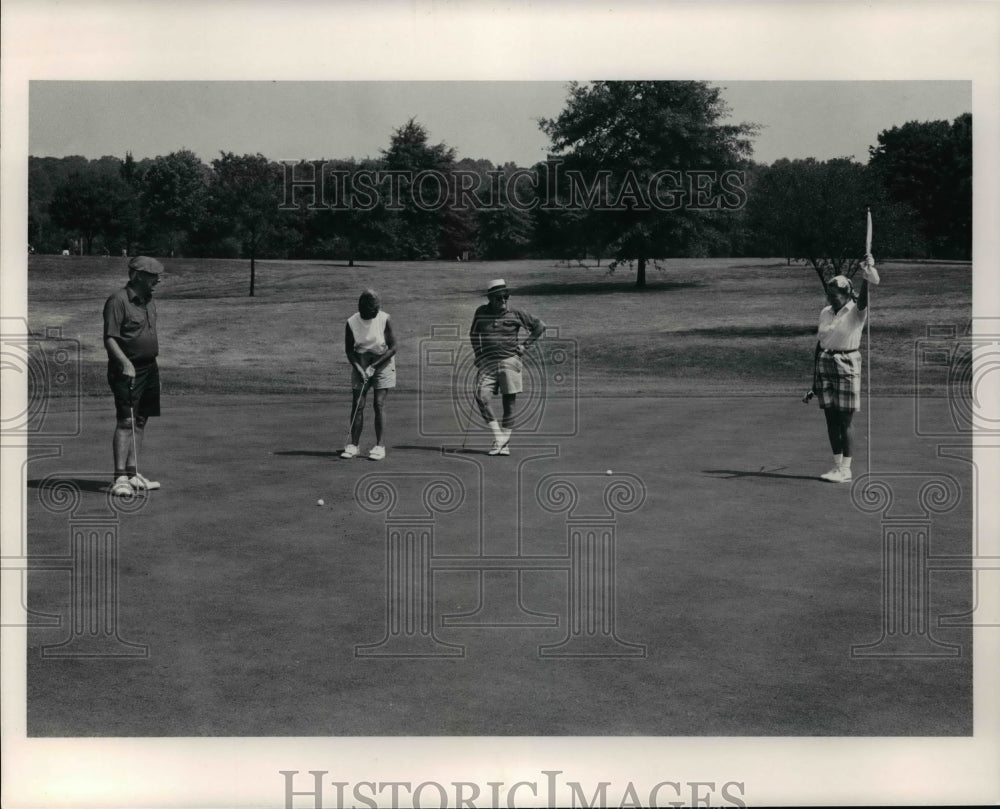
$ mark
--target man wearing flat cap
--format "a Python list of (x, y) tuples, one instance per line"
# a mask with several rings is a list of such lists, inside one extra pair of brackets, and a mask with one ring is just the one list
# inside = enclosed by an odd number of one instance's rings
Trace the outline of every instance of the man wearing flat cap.
[[(509, 445), (515, 422), (514, 411), (517, 394), (523, 390), (521, 356), (544, 334), (545, 324), (526, 312), (508, 307), (509, 292), (503, 278), (491, 281), (486, 293), (489, 302), (478, 307), (474, 315), (470, 334), (477, 370), (476, 403), (495, 439), (488, 455), (509, 455)], [(503, 410), (502, 421), (498, 422), (490, 406), (490, 397), (501, 393)]]
[(148, 417), (160, 415), (160, 387), (157, 363), (158, 348), (156, 308), (152, 296), (164, 267), (157, 259), (145, 256), (136, 256), (129, 261), (129, 282), (107, 299), (103, 310), (105, 346), (109, 357), (108, 380), (115, 402), (116, 424), (113, 440), (114, 478), (111, 493), (116, 496), (131, 496), (135, 493), (160, 488), (160, 483), (148, 480), (137, 470), (137, 459)]

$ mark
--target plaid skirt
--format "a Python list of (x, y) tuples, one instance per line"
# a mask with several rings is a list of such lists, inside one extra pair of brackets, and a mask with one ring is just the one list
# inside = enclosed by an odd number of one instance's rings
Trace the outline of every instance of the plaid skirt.
[(860, 409), (861, 395), (861, 352), (857, 350), (847, 353), (829, 353), (821, 350), (817, 362), (817, 391), (820, 407), (825, 408), (832, 407), (840, 410), (853, 411)]

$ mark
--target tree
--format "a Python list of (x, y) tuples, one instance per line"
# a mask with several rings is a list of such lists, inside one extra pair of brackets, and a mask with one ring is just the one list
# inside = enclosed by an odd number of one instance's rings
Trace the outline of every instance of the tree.
[(330, 195), (328, 191), (330, 209), (318, 211), (313, 219), (313, 230), (320, 239), (320, 243), (328, 245), (322, 252), (338, 258), (345, 258), (351, 267), (358, 257), (378, 258), (391, 256), (393, 237), (392, 212), (386, 210), (384, 200), (376, 198), (359, 205), (359, 200), (352, 197), (351, 190), (358, 187), (360, 174), (371, 176), (383, 167), (381, 160), (365, 160), (360, 162), (350, 161), (333, 161), (328, 170), (329, 176), (324, 187), (339, 189)]
[(124, 185), (124, 190), (118, 217), (119, 223), (118, 234), (122, 241), (122, 245), (127, 255), (132, 255), (136, 245), (140, 238), (142, 226), (141, 200), (142, 174), (131, 153), (129, 151), (119, 167), (119, 175)]
[(48, 209), (53, 223), (74, 233), (79, 237), (81, 245), (89, 255), (93, 250), (95, 239), (100, 237), (106, 247), (121, 234), (125, 226), (123, 215), (127, 215), (131, 192), (125, 181), (115, 174), (103, 173), (92, 167), (84, 171), (72, 174), (54, 192)]
[(263, 242), (274, 235), (280, 213), (279, 206), (282, 201), (282, 174), (277, 165), (269, 162), (262, 154), (238, 156), (230, 152), (222, 152), (220, 157), (212, 162), (213, 173), (208, 198), (210, 211), (224, 229), (240, 240), (243, 251), (250, 259), (250, 273), (249, 296), (255, 295), (255, 263)]
[(86, 244), (86, 252), (90, 253), (93, 241), (101, 226), (101, 215), (97, 208), (100, 203), (101, 195), (94, 176), (89, 174), (74, 174), (55, 190), (49, 209), (53, 223), (74, 233)]
[(529, 212), (510, 205), (499, 205), (491, 207), (484, 207), (477, 213), (476, 236), (476, 251), (483, 258), (489, 260), (506, 260), (522, 258), (527, 254), (533, 235), (533, 223)]
[(749, 187), (746, 219), (759, 254), (777, 255), (809, 263), (823, 284), (831, 274), (853, 275), (864, 251), (866, 211), (870, 207), (876, 227), (873, 254), (899, 257), (921, 253), (922, 243), (910, 209), (891, 200), (878, 181), (878, 177), (867, 167), (845, 157), (822, 162), (809, 158), (804, 160), (779, 160), (767, 168), (757, 170)]
[[(450, 178), (455, 162), (455, 151), (442, 143), (430, 146), (427, 130), (412, 117), (408, 122), (393, 132), (389, 148), (383, 151), (383, 169), (389, 172), (399, 172), (399, 197), (396, 201), (389, 196), (387, 207), (397, 208), (395, 234), (397, 247), (404, 257), (411, 260), (433, 258), (440, 256), (445, 245), (445, 210), (451, 207), (453, 200), (450, 187), (441, 190), (439, 177)], [(443, 204), (437, 204), (443, 197)]]
[(158, 246), (163, 253), (172, 254), (181, 247), (188, 233), (194, 230), (200, 221), (205, 209), (209, 170), (194, 153), (188, 150), (181, 150), (154, 159), (142, 175), (142, 203), (144, 222), (149, 240), (161, 242)]
[(567, 201), (570, 208), (577, 207), (584, 196), (573, 197), (570, 173), (579, 172), (577, 190), (598, 195), (586, 202), (581, 225), (600, 246), (614, 255), (613, 268), (622, 262), (637, 263), (636, 286), (644, 287), (648, 260), (704, 251), (717, 224), (714, 212), (719, 206), (739, 204), (738, 198), (717, 196), (705, 198), (690, 183), (738, 169), (752, 153), (750, 137), (758, 130), (754, 124), (721, 124), (729, 112), (718, 89), (699, 81), (603, 81), (585, 85), (571, 82), (566, 107), (556, 119), (543, 119), (539, 126), (549, 136), (555, 156), (563, 158), (564, 179), (546, 190), (558, 196), (547, 203)]
[(895, 200), (908, 204), (915, 210), (932, 257), (971, 259), (972, 219), (972, 115), (966, 112), (950, 123), (944, 120), (925, 122), (914, 121), (879, 133), (877, 146), (870, 147), (870, 165), (879, 175), (884, 186)]

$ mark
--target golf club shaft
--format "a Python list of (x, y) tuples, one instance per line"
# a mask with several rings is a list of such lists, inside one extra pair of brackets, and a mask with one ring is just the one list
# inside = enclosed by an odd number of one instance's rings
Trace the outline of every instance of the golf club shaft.
[(349, 429), (348, 443), (353, 443), (353, 431), (358, 414), (360, 413), (364, 403), (363, 397), (365, 393), (365, 388), (369, 380), (368, 378), (363, 379), (361, 388), (358, 390), (358, 394), (353, 413)]
[(131, 387), (130, 390), (130, 420), (132, 440), (133, 455), (136, 471), (136, 477), (139, 473), (138, 458), (134, 405), (131, 399)]

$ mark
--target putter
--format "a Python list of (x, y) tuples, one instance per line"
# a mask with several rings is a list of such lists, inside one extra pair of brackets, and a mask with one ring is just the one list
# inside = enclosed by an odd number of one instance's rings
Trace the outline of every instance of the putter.
[(139, 477), (138, 456), (136, 434), (133, 394), (133, 386), (134, 380), (130, 377), (129, 386), (130, 414), (131, 435), (132, 439), (133, 457), (135, 461), (136, 469), (136, 477)]
[(359, 390), (357, 402), (350, 422), (348, 439), (347, 443), (350, 444), (353, 442), (353, 430), (357, 417), (363, 405), (363, 400), (362, 398), (365, 392), (365, 388), (369, 380), (375, 376), (369, 378), (363, 379), (361, 388)]

